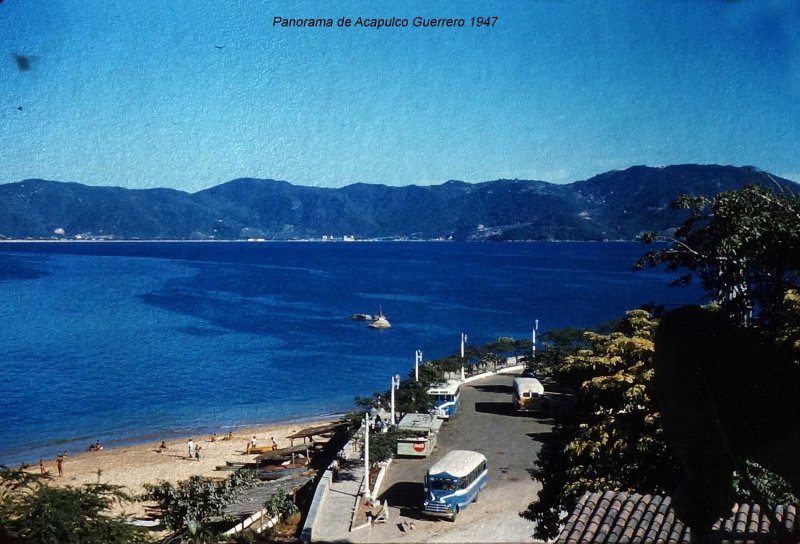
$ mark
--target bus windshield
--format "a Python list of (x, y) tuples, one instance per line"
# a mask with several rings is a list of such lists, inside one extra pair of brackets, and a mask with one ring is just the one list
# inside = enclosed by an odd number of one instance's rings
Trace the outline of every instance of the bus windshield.
[(430, 478), (429, 483), (431, 489), (434, 490), (455, 491), (457, 487), (456, 481), (451, 479), (439, 478)]

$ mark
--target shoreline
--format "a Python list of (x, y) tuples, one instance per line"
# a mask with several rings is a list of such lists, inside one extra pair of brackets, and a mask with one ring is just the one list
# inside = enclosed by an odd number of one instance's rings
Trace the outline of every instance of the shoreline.
[(171, 443), (181, 440), (185, 441), (190, 437), (206, 439), (214, 432), (219, 439), (231, 432), (235, 435), (246, 434), (251, 430), (255, 430), (298, 426), (313, 425), (319, 422), (337, 421), (345, 416), (347, 412), (318, 414), (273, 421), (255, 421), (238, 424), (232, 423), (199, 425), (194, 427), (190, 427), (150, 431), (124, 437), (103, 438), (103, 433), (93, 434), (85, 433), (79, 436), (56, 439), (36, 447), (32, 454), (30, 449), (8, 450), (2, 453), (8, 460), (0, 460), (0, 465), (10, 467), (37, 467), (39, 459), (49, 460), (54, 464), (57, 454), (66, 453), (71, 459), (89, 453), (88, 446), (100, 438), (105, 451), (126, 448), (138, 448), (154, 444), (158, 446), (162, 440)]
[(638, 240), (616, 239), (590, 240), (555, 239), (549, 240), (525, 239), (519, 240), (506, 240), (499, 242), (488, 240), (458, 240), (434, 238), (430, 239), (408, 239), (400, 238), (394, 239), (374, 238), (367, 238), (350, 240), (314, 238), (300, 239), (126, 239), (122, 238), (116, 239), (43, 239), (0, 239), (0, 243), (18, 244), (29, 243), (212, 243), (242, 243), (250, 244), (273, 243), (333, 243), (337, 242), (344, 243), (381, 243), (385, 242), (396, 243), (476, 243), (484, 242), (493, 243), (623, 243), (642, 244)]
[[(269, 444), (273, 438), (280, 448), (290, 446), (289, 436), (307, 427), (341, 421), (341, 416), (322, 417), (290, 422), (258, 424), (250, 426), (243, 426), (231, 432), (232, 437), (227, 440), (228, 434), (216, 435), (216, 440), (210, 441), (210, 435), (187, 435), (164, 440), (168, 448), (162, 452), (157, 451), (161, 441), (148, 442), (104, 448), (98, 451), (67, 454), (63, 461), (63, 476), (59, 476), (55, 458), (44, 459), (44, 467), (52, 485), (79, 487), (86, 484), (103, 483), (120, 486), (131, 495), (141, 495), (145, 483), (157, 484), (162, 481), (173, 483), (197, 476), (225, 479), (232, 473), (227, 470), (216, 470), (216, 466), (224, 466), (227, 461), (246, 461), (254, 459), (257, 454), (245, 454), (246, 446), (254, 435), (259, 446)], [(144, 504), (135, 502), (115, 506), (115, 513), (141, 517), (144, 513)], [(201, 446), (199, 461), (187, 457), (187, 442), (189, 438)], [(37, 464), (27, 466), (26, 471), (38, 473), (40, 469)]]

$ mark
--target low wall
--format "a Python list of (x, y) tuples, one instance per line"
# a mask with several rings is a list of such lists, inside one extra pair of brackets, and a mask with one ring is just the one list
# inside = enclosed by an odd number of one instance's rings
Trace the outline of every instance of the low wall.
[[(329, 467), (323, 474), (315, 490), (300, 536), (300, 541), (306, 543), (312, 542), (316, 522), (330, 489), (333, 477), (333, 472)], [(342, 459), (350, 460), (359, 456), (356, 437), (355, 436), (347, 442), (338, 455)]]
[(489, 377), (498, 374), (504, 374), (518, 372), (524, 369), (524, 365), (520, 365), (522, 364), (512, 366), (499, 368), (498, 370), (486, 372), (468, 377), (464, 380), (464, 383), (468, 383)]
[(333, 475), (332, 470), (328, 469), (324, 473), (317, 486), (302, 529), (300, 537), (300, 542), (308, 543), (312, 541), (314, 527), (319, 513), (323, 505), (329, 491)]

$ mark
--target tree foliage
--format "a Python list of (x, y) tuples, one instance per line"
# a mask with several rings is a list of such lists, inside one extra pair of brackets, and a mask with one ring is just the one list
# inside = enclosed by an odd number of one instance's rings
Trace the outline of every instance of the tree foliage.
[(401, 382), (399, 387), (395, 394), (395, 403), (397, 412), (401, 414), (414, 413), (427, 413), (432, 407), (432, 401), (427, 394), (427, 390), (431, 382), (423, 381), (416, 381), (409, 379)]
[(250, 471), (238, 471), (224, 480), (214, 480), (197, 476), (193, 476), (174, 485), (163, 481), (158, 484), (145, 484), (146, 491), (139, 499), (153, 501), (158, 503), (163, 512), (163, 520), (166, 526), (174, 531), (180, 530), (190, 525), (194, 526), (205, 523), (213, 516), (221, 515), (225, 507), (236, 499), (241, 490), (251, 486), (257, 480)]
[(750, 460), (745, 460), (743, 473), (735, 472), (733, 484), (738, 498), (744, 501), (760, 503), (766, 499), (770, 506), (785, 504), (798, 504), (800, 501), (788, 482), (779, 475)]
[(62, 544), (86, 544), (141, 543), (151, 541), (142, 529), (127, 524), (123, 518), (111, 513), (112, 505), (133, 500), (120, 487), (102, 483), (88, 484), (78, 487), (67, 486), (59, 487), (51, 485), (48, 478), (29, 473), (23, 469), (11, 469), (0, 466), (0, 542), (11, 544), (23, 543)]
[(573, 352), (551, 367), (551, 375), (556, 381), (576, 384), (575, 398), (568, 410), (554, 410), (555, 429), (542, 448), (537, 461), (537, 477), (543, 484), (538, 501), (530, 505), (524, 516), (537, 522), (537, 537), (552, 538), (557, 534), (561, 513), (570, 511), (585, 491), (612, 490), (646, 492), (660, 492), (671, 487), (677, 479), (678, 467), (663, 439), (659, 413), (654, 408), (651, 395), (653, 334), (658, 321), (643, 309), (628, 312), (618, 331), (608, 334), (585, 332), (581, 343), (568, 335), (558, 349), (573, 345)]
[(796, 353), (800, 353), (800, 289), (791, 289), (786, 292), (784, 299), (784, 318), (777, 331), (777, 338), (779, 345), (783, 346), (787, 349), (792, 350)]
[[(735, 323), (719, 312), (697, 307), (685, 307), (670, 311), (663, 316), (655, 337), (656, 351), (654, 355), (654, 393), (661, 411), (666, 439), (682, 466), (684, 474), (672, 497), (674, 508), (684, 522), (700, 535), (709, 530), (715, 519), (728, 514), (739, 493), (747, 491), (745, 499), (752, 498), (764, 508), (776, 506), (781, 494), (778, 475), (800, 492), (800, 466), (795, 453), (800, 445), (800, 436), (796, 431), (796, 422), (800, 420), (800, 398), (796, 395), (800, 381), (800, 368), (769, 335), (760, 329)], [(752, 460), (775, 474), (759, 474), (746, 466)]]
[(673, 238), (663, 238), (650, 233), (643, 236), (642, 241), (648, 243), (658, 240), (670, 242), (667, 247), (650, 251), (637, 261), (635, 268), (665, 264), (669, 271), (682, 271), (675, 284), (686, 284), (697, 278), (703, 287), (727, 314), (739, 322), (745, 322), (751, 319), (758, 325), (774, 331), (784, 320), (787, 293), (797, 289), (800, 276), (800, 196), (776, 185), (775, 190), (750, 184), (739, 191), (725, 191), (712, 198), (685, 195), (673, 202), (673, 208), (690, 210), (690, 216), (677, 230)]
[(405, 430), (391, 431), (380, 433), (370, 433), (370, 461), (374, 463), (385, 461), (393, 457), (396, 453), (398, 440), (402, 438), (406, 438), (418, 436), (416, 432)]
[(584, 335), (588, 329), (567, 327), (569, 328), (554, 329), (543, 334), (540, 338), (541, 349), (536, 353), (536, 366), (540, 372), (551, 374), (557, 371), (562, 364), (565, 357), (574, 353), (578, 347), (587, 345)]
[[(684, 509), (689, 524), (701, 531), (734, 500), (752, 500), (772, 507), (791, 496), (789, 483), (782, 476), (796, 482), (793, 460), (780, 454), (793, 450), (778, 443), (787, 438), (780, 424), (798, 412), (794, 393), (799, 386), (797, 368), (800, 357), (800, 196), (776, 182), (773, 188), (750, 185), (736, 191), (723, 192), (712, 198), (681, 196), (672, 206), (690, 211), (689, 218), (667, 239), (647, 233), (642, 241), (667, 240), (667, 247), (648, 252), (636, 263), (636, 267), (666, 265), (667, 270), (682, 273), (673, 283), (680, 285), (699, 280), (713, 302), (714, 313), (699, 314), (691, 309), (677, 310), (665, 316), (655, 363), (667, 438), (687, 474), (674, 498), (675, 507)], [(743, 411), (735, 389), (748, 389), (747, 409)], [(752, 461), (763, 458), (775, 470), (783, 470), (781, 476)], [(687, 370), (694, 375), (690, 388), (684, 384)], [(710, 442), (704, 447), (697, 444), (704, 439)]]
[(267, 511), (270, 516), (285, 519), (291, 515), (299, 511), (291, 496), (281, 489), (272, 496), (265, 506)]

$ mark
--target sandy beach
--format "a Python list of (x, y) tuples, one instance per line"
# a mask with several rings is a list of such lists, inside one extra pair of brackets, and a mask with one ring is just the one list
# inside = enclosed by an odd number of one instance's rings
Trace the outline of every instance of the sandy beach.
[[(255, 458), (255, 454), (245, 455), (247, 444), (255, 435), (258, 445), (269, 445), (273, 436), (279, 447), (290, 446), (290, 441), (287, 437), (304, 429), (336, 422), (338, 418), (259, 426), (238, 429), (229, 440), (226, 434), (216, 436), (216, 440), (211, 441), (209, 435), (186, 437), (166, 441), (167, 450), (158, 453), (159, 442), (128, 446), (66, 456), (63, 462), (63, 476), (59, 478), (55, 459), (44, 459), (45, 469), (50, 475), (54, 484), (75, 486), (99, 482), (120, 485), (133, 495), (143, 492), (143, 484), (164, 481), (173, 483), (197, 475), (216, 478), (226, 478), (231, 472), (216, 470), (218, 465), (225, 465), (226, 461), (247, 461)], [(201, 446), (199, 461), (187, 458), (187, 442), (189, 438)], [(121, 509), (127, 514), (137, 516), (145, 512), (141, 504), (128, 503)], [(302, 443), (302, 439), (296, 440), (295, 445)], [(38, 470), (38, 466), (32, 466), (30, 470)]]

